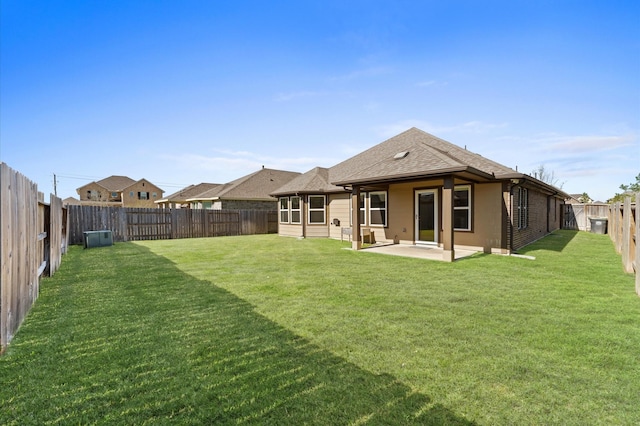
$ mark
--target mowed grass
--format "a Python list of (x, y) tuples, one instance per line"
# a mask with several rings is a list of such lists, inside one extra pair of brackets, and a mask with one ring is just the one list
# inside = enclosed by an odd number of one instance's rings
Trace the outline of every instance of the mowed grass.
[(640, 299), (634, 293), (634, 277), (622, 272), (621, 262), (607, 236), (561, 230), (521, 251), (537, 260), (481, 254), (451, 264), (346, 250), (347, 244), (331, 240), (297, 240), (273, 235), (128, 243), (86, 251), (74, 246), (56, 276), (41, 283), (41, 297), (0, 362), (0, 424), (364, 424), (640, 424)]

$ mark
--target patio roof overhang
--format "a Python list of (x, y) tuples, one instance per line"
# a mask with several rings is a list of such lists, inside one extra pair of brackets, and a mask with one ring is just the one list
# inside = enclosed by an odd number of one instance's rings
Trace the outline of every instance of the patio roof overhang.
[(495, 175), (484, 172), (470, 166), (464, 166), (460, 167), (450, 168), (425, 172), (409, 173), (394, 175), (350, 179), (331, 183), (345, 188), (354, 186), (366, 187), (370, 186), (378, 188), (382, 185), (386, 185), (393, 183), (416, 181), (428, 179), (437, 179), (452, 176), (456, 178), (471, 182), (487, 182), (496, 180)]

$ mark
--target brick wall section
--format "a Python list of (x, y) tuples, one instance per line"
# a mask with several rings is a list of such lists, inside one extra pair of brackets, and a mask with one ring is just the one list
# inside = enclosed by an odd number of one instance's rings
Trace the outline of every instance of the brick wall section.
[[(158, 187), (145, 180), (141, 180), (123, 190), (123, 207), (148, 208), (156, 208), (159, 206), (153, 202), (162, 198), (162, 190)], [(139, 199), (139, 192), (146, 192), (148, 199)]]
[(514, 187), (511, 203), (511, 225), (513, 228), (513, 243), (512, 248), (516, 250), (539, 239), (552, 231), (560, 228), (560, 211), (562, 202), (554, 197), (549, 197), (533, 188), (528, 188), (528, 222), (526, 228), (522, 229), (518, 229), (518, 191)]
[[(216, 203), (215, 207), (216, 209), (233, 210), (262, 210), (273, 211), (278, 209), (277, 201), (275, 199), (272, 201), (266, 201), (244, 200), (224, 200), (220, 203)], [(221, 207), (217, 206), (221, 205)]]

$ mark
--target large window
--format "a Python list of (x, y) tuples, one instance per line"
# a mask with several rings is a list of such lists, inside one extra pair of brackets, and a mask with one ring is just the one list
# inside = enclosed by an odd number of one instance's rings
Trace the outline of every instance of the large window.
[(378, 192), (373, 192), (369, 193), (369, 212), (370, 222), (371, 226), (386, 226), (387, 222), (387, 194), (383, 191)]
[(454, 188), (454, 198), (453, 202), (454, 206), (454, 212), (453, 221), (455, 230), (471, 230), (471, 187), (467, 185), (465, 186), (458, 186)]
[(322, 224), (326, 223), (325, 216), (326, 218), (325, 209), (325, 200), (326, 200), (324, 195), (310, 195), (308, 198), (309, 207), (308, 208), (308, 224)]
[(279, 200), (280, 219), (280, 223), (289, 223), (289, 198), (287, 197), (281, 197)]
[(301, 200), (299, 196), (292, 196), (290, 199), (291, 219), (291, 223), (298, 224), (302, 223), (301, 222)]
[(518, 220), (517, 224), (519, 229), (525, 229), (528, 224), (528, 189), (520, 187), (518, 189)]
[[(387, 200), (387, 192), (383, 191), (375, 191), (377, 192), (362, 193), (360, 194), (359, 207), (359, 220), (361, 226), (387, 226), (387, 213), (388, 209)], [(352, 211), (352, 206), (350, 202), (350, 212)], [(352, 215), (350, 214), (350, 224), (351, 222)]]

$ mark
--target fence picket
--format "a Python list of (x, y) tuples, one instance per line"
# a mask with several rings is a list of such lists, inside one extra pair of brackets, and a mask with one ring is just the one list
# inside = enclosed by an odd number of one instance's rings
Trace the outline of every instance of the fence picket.
[(246, 210), (165, 209), (156, 209), (69, 205), (68, 209), (69, 221), (69, 244), (83, 244), (83, 232), (108, 229), (112, 231), (113, 238), (115, 242), (147, 240), (211, 237), (277, 233), (277, 222), (278, 216), (276, 211)]

